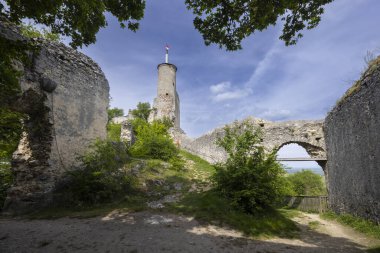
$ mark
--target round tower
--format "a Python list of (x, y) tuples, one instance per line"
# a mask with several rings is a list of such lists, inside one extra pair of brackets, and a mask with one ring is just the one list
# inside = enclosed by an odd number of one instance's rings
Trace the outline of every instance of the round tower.
[(168, 63), (162, 63), (157, 66), (158, 72), (157, 96), (154, 100), (153, 111), (151, 115), (150, 120), (167, 118), (171, 120), (175, 128), (180, 128), (180, 108), (179, 110), (180, 103), (178, 94), (176, 90), (176, 76), (177, 68), (175, 65)]
[(158, 77), (157, 94), (158, 96), (162, 95), (169, 96), (175, 96), (176, 92), (176, 74), (177, 68), (175, 65), (167, 63), (162, 63), (157, 66), (158, 72)]

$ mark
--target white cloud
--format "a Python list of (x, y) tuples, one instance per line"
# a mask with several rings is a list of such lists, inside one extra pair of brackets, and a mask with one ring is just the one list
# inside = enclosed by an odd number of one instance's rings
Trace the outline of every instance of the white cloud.
[(244, 89), (246, 88), (241, 89), (237, 88), (233, 88), (230, 82), (223, 82), (210, 86), (210, 90), (212, 94), (212, 100), (216, 102), (220, 102), (228, 100), (232, 100), (241, 98), (245, 97), (251, 93), (250, 89)]
[(266, 110), (258, 115), (261, 118), (263, 118), (271, 120), (280, 120), (288, 118), (292, 115), (291, 111), (286, 109), (268, 109), (270, 110)]
[(223, 92), (227, 90), (231, 87), (231, 83), (229, 82), (223, 82), (213, 85), (211, 85), (210, 88), (211, 93), (216, 94), (222, 93)]

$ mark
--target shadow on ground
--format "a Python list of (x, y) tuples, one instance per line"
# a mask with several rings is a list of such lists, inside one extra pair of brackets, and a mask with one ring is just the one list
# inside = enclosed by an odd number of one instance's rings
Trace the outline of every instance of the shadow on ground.
[(154, 212), (148, 211), (133, 213), (114, 211), (106, 216), (86, 219), (64, 218), (48, 220), (0, 219), (0, 252), (129, 252), (256, 252), (302, 252), (306, 253), (313, 252), (362, 252), (362, 246), (343, 238), (334, 237), (311, 230), (307, 226), (301, 225), (301, 234), (299, 239), (279, 239), (262, 240), (245, 238), (238, 232), (212, 225), (202, 224), (189, 217), (161, 212)]

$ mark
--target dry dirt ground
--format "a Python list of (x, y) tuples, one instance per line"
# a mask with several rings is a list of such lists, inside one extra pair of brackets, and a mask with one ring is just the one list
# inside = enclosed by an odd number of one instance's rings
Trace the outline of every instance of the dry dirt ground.
[[(63, 218), (52, 220), (40, 220), (12, 219), (6, 218), (0, 219), (0, 253), (13, 252), (135, 252), (255, 252), (266, 253), (283, 252), (287, 253), (294, 252), (342, 252), (346, 253), (353, 252), (363, 252), (366, 247), (377, 245), (378, 241), (370, 240), (355, 232), (334, 222), (322, 220), (315, 214), (303, 214), (293, 219), (298, 223), (301, 230), (299, 238), (295, 239), (283, 239), (279, 238), (265, 239), (250, 239), (233, 230), (210, 225), (202, 224), (189, 217), (157, 212), (149, 212), (125, 213), (114, 211), (106, 216), (101, 217), (81, 219), (71, 218)], [(316, 228), (311, 229), (309, 223), (313, 221), (320, 224)]]

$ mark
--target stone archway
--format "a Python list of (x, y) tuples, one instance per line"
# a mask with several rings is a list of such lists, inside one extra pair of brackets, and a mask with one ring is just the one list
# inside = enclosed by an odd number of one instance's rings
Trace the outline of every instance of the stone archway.
[(319, 165), (325, 170), (326, 160), (326, 155), (325, 140), (323, 130), (323, 121), (307, 121), (302, 120), (298, 121), (275, 122), (263, 121), (258, 123), (262, 129), (263, 135), (262, 143), (266, 150), (270, 151), (278, 151), (282, 147), (288, 144), (294, 143), (304, 148), (311, 158), (314, 158)]
[[(251, 124), (260, 128), (263, 134), (262, 140), (262, 144), (267, 151), (270, 152), (277, 150), (283, 146), (290, 143), (294, 143), (298, 144), (306, 149), (311, 158), (321, 158), (325, 161), (318, 161), (318, 164), (323, 168), (325, 168), (326, 161), (325, 140), (323, 130), (323, 120), (311, 121), (306, 121), (302, 120), (298, 121), (273, 122), (251, 117), (247, 119)], [(181, 135), (181, 143), (182, 147), (190, 152), (195, 154), (212, 163), (224, 161), (227, 157), (227, 155), (222, 148), (216, 146), (215, 142), (223, 133), (223, 128), (218, 128), (194, 140), (189, 138), (184, 135)]]

